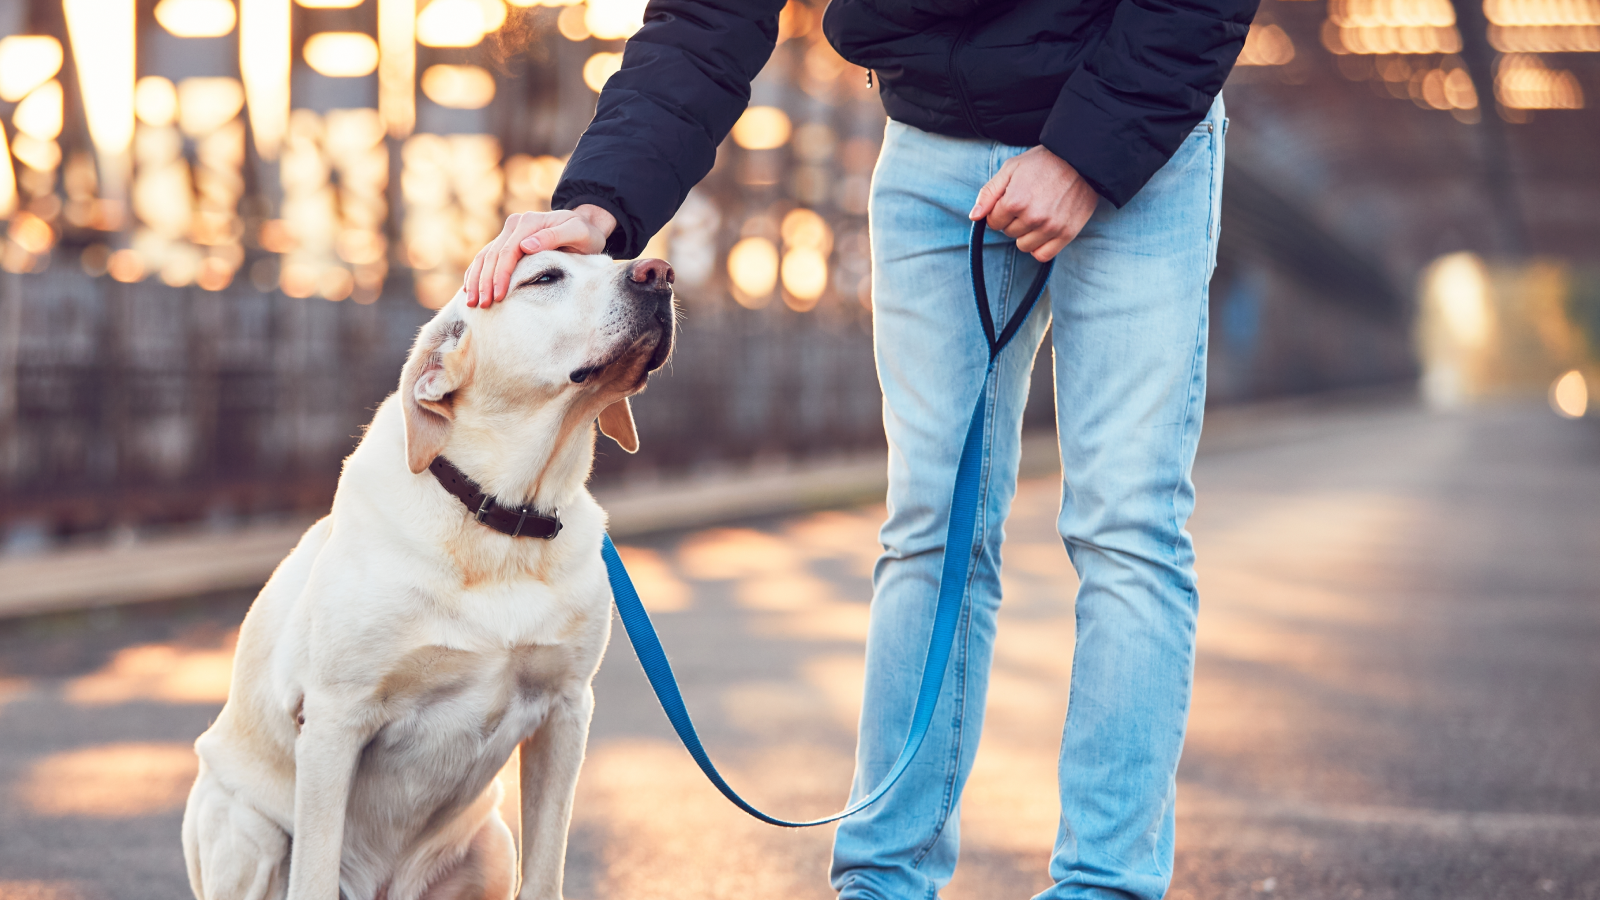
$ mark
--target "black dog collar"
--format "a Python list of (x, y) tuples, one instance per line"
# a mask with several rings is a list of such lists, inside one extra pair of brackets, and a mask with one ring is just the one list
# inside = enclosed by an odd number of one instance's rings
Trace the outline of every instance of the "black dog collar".
[(538, 513), (532, 506), (518, 507), (503, 507), (468, 476), (444, 457), (438, 456), (429, 466), (429, 470), (444, 489), (460, 500), (478, 522), (498, 532), (513, 537), (534, 537), (551, 540), (561, 532), (562, 524), (557, 516)]

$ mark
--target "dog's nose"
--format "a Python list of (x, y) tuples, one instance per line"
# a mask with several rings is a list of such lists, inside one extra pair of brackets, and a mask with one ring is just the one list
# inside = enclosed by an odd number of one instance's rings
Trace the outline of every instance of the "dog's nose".
[(659, 259), (647, 258), (636, 261), (629, 270), (629, 279), (636, 283), (658, 289), (665, 288), (674, 282), (674, 273), (672, 267), (666, 261)]

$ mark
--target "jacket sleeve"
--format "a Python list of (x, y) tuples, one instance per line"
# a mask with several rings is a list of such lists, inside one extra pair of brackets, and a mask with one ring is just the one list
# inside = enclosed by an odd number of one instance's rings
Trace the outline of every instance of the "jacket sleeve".
[(609, 210), (619, 223), (606, 249), (615, 258), (637, 257), (647, 242), (675, 213), (691, 189), (711, 170), (718, 146), (748, 105), (751, 84), (774, 50), (783, 0), (649, 0), (643, 27), (626, 43), (622, 69), (610, 78), (600, 95), (595, 116), (581, 138), (554, 193), (551, 207), (567, 210), (587, 202)]
[(1167, 161), (1208, 111), (1243, 46), (1259, 0), (1120, 0), (1100, 45), (1066, 81), (1041, 132), (1039, 142), (1075, 167), (1096, 191), (1120, 209)]

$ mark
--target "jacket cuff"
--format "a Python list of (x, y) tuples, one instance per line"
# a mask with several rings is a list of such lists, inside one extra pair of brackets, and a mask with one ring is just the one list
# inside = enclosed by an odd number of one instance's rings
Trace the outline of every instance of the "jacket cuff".
[(612, 196), (594, 193), (580, 193), (564, 196), (561, 190), (562, 185), (558, 185), (551, 205), (553, 209), (573, 210), (582, 205), (589, 204), (605, 209), (614, 218), (616, 225), (606, 242), (605, 253), (615, 259), (632, 259), (642, 252), (643, 241), (636, 242), (637, 225)]
[(1125, 109), (1120, 113), (1110, 112), (1098, 93), (1096, 79), (1081, 67), (1074, 72), (1062, 89), (1041, 131), (1040, 143), (1072, 166), (1096, 192), (1118, 208), (1123, 207), (1166, 163), (1172, 154), (1154, 144), (1136, 119), (1130, 120)]

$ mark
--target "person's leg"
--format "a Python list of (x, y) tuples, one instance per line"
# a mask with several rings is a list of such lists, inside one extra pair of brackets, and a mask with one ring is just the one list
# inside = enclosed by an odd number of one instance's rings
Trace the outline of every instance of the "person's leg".
[(1172, 872), (1175, 774), (1186, 725), (1192, 676), (1197, 601), (1191, 540), (1184, 527), (1195, 503), (1190, 475), (1200, 431), (1204, 400), (1208, 285), (1215, 261), (1223, 153), (1221, 100), (1154, 179), (1120, 211), (1103, 202), (1082, 234), (1061, 254), (1051, 280), (1058, 419), (1063, 466), (1063, 499), (1058, 528), (1082, 582), (1076, 601), (1077, 633), (1068, 711), (1060, 757), (1061, 822), (1050, 868), (1055, 883), (1039, 900), (1074, 898), (1161, 898)]
[[(1020, 148), (940, 137), (891, 122), (875, 175), (871, 201), (874, 331), (889, 450), (888, 519), (879, 536), (885, 549), (876, 567), (853, 801), (871, 791), (890, 769), (906, 738), (929, 642), (957, 462), (985, 371), (988, 353), (974, 301), (968, 266), (970, 223), (966, 217), (979, 189)], [(957, 848), (957, 804), (978, 743), (1000, 591), (998, 575), (1001, 531), (1015, 488), (1021, 416), (1033, 361), (1047, 317), (1044, 300), (1003, 356), (990, 391), (981, 499), (968, 597), (932, 726), (915, 762), (883, 800), (840, 824), (835, 841), (831, 883), (844, 897), (901, 900), (933, 897), (953, 874)], [(1002, 235), (990, 234), (985, 256), (988, 291), (996, 321), (1003, 323), (1038, 269)]]

